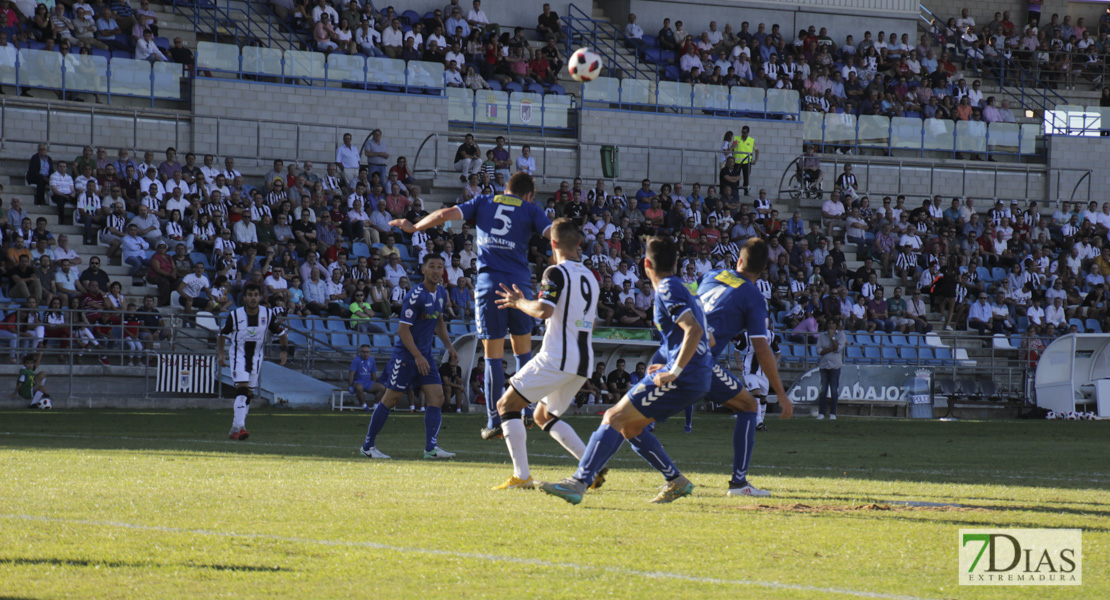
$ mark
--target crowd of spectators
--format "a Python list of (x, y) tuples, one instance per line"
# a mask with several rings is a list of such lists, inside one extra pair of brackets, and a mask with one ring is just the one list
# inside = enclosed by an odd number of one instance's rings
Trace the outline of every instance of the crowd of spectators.
[(979, 90), (981, 81), (960, 76), (961, 69), (976, 69), (999, 64), (998, 57), (987, 50), (983, 56), (972, 54), (968, 64), (968, 50), (974, 46), (940, 27), (934, 33), (865, 31), (858, 37), (850, 35), (838, 42), (828, 35), (826, 28), (812, 25), (799, 31), (791, 40), (778, 24), (759, 23), (753, 32), (749, 22), (742, 21), (737, 31), (730, 23), (719, 29), (717, 21), (710, 21), (707, 30), (696, 34), (683, 28), (683, 22), (666, 19), (654, 36), (647, 35), (631, 13), (624, 31), (629, 43), (640, 48), (657, 48), (678, 65), (681, 81), (718, 85), (758, 87), (765, 89), (791, 89), (798, 92), (805, 111), (990, 122), (1016, 122), (1009, 101), (986, 96)]
[(171, 46), (169, 40), (158, 37), (158, 16), (150, 9), (149, 0), (140, 0), (137, 7), (129, 0), (56, 2), (39, 3), (34, 0), (0, 0), (0, 67), (15, 68), (15, 50), (24, 48), (57, 51), (66, 56), (71, 53), (113, 56), (111, 52), (122, 52), (135, 59), (152, 61), (170, 61), (192, 67), (194, 63), (193, 54), (179, 37), (175, 37)]
[(557, 74), (563, 63), (562, 51), (556, 43), (564, 37), (557, 14), (545, 3), (535, 30), (547, 43), (539, 49), (532, 49), (523, 27), (515, 27), (511, 33), (489, 19), (478, 0), (472, 0), (469, 7), (460, 5), (458, 0), (453, 0), (442, 9), (432, 10), (421, 17), (414, 13), (398, 14), (391, 6), (377, 12), (371, 2), (315, 0), (279, 0), (271, 3), (277, 14), (288, 21), (294, 29), (311, 34), (317, 51), (442, 63), (445, 68), (445, 82), (448, 87), (465, 87), (473, 89), (490, 89), (489, 80), (507, 84), (550, 86), (556, 82)]

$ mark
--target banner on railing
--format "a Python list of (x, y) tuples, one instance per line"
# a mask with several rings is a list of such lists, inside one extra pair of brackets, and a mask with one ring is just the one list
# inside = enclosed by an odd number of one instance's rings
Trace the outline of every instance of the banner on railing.
[(213, 394), (217, 393), (216, 364), (216, 357), (184, 354), (159, 354), (156, 389), (157, 392), (167, 392), (191, 394)]
[[(932, 369), (913, 365), (846, 365), (840, 369), (839, 386), (839, 399), (843, 401), (865, 401), (910, 404), (931, 404), (930, 396)], [(812, 369), (796, 380), (786, 393), (794, 404), (816, 404), (821, 394), (820, 386), (821, 382), (820, 369)]]

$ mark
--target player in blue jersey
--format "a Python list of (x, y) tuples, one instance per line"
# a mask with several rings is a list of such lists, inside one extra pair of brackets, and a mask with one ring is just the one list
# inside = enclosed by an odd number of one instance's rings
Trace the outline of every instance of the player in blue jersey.
[[(733, 411), (737, 418), (733, 439), (734, 447), (734, 463), (732, 476), (729, 483), (728, 495), (769, 496), (769, 492), (753, 487), (747, 480), (758, 417), (759, 404), (745, 387), (742, 379), (736, 377), (717, 363), (716, 358), (727, 351), (732, 339), (745, 332), (759, 365), (776, 394), (782, 410), (780, 418), (791, 418), (793, 406), (781, 383), (767, 327), (767, 302), (755, 284), (768, 263), (769, 250), (765, 240), (752, 237), (742, 246), (736, 270), (726, 269), (711, 271), (704, 276), (698, 288), (698, 296), (705, 311), (713, 341), (712, 354), (714, 358), (712, 384), (707, 399)], [(653, 363), (665, 358), (657, 354)]]
[(534, 298), (531, 282), (532, 271), (528, 259), (528, 244), (534, 232), (550, 237), (551, 223), (542, 208), (534, 204), (535, 185), (531, 175), (520, 172), (510, 178), (504, 194), (479, 196), (458, 206), (439, 209), (414, 224), (404, 219), (395, 220), (390, 223), (408, 233), (426, 230), (452, 220), (475, 220), (477, 233), (477, 274), (475, 281), (477, 334), (483, 345), (485, 360), (484, 388), (488, 419), (481, 436), (487, 440), (501, 437), (502, 433), (496, 403), (504, 392), (505, 380), (503, 362), (505, 337), (509, 333), (518, 373), (532, 357), (531, 332), (536, 322), (532, 317), (517, 309), (499, 310), (497, 291), (517, 285), (525, 298)]
[(441, 284), (446, 266), (441, 255), (428, 252), (422, 265), (423, 283), (409, 291), (403, 299), (397, 337), (389, 362), (381, 379), (386, 390), (373, 412), (361, 453), (368, 458), (383, 459), (391, 458), (375, 448), (376, 437), (383, 428), (392, 408), (410, 386), (422, 389), (426, 402), (425, 422), (426, 438), (424, 459), (448, 459), (456, 456), (437, 447), (437, 438), (442, 420), (442, 405), (444, 401), (442, 381), (433, 356), (433, 337), (437, 336), (443, 342), (451, 357), (458, 359), (442, 316), (448, 295)]
[(652, 502), (670, 502), (691, 493), (694, 486), (675, 466), (655, 436), (644, 428), (652, 423), (666, 419), (699, 400), (709, 392), (713, 365), (707, 322), (700, 303), (676, 275), (677, 248), (673, 238), (654, 237), (647, 241), (644, 270), (656, 289), (654, 319), (663, 336), (662, 355), (666, 357), (666, 364), (653, 364), (648, 375), (634, 387), (613, 407), (606, 412), (601, 427), (592, 435), (575, 474), (559, 482), (538, 484), (542, 490), (577, 505), (598, 473), (627, 439), (636, 452), (664, 475), (666, 482)]

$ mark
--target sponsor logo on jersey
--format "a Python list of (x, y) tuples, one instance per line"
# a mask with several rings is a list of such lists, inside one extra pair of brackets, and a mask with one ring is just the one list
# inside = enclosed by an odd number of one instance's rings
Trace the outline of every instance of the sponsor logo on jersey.
[(745, 283), (745, 280), (728, 271), (721, 271), (714, 279), (731, 287), (736, 288)]
[(491, 200), (495, 203), (504, 204), (514, 206), (522, 206), (522, 199), (511, 196), (503, 195), (497, 195)]

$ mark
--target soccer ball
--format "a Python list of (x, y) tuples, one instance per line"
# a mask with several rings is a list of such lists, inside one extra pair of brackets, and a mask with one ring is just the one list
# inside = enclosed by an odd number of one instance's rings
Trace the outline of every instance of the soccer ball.
[(52, 403), (49, 397), (43, 397), (38, 407), (43, 410), (52, 410)]
[(568, 62), (567, 69), (570, 76), (575, 80), (581, 82), (588, 82), (593, 80), (600, 76), (602, 65), (602, 61), (600, 56), (594, 52), (586, 48), (580, 48), (573, 53)]

